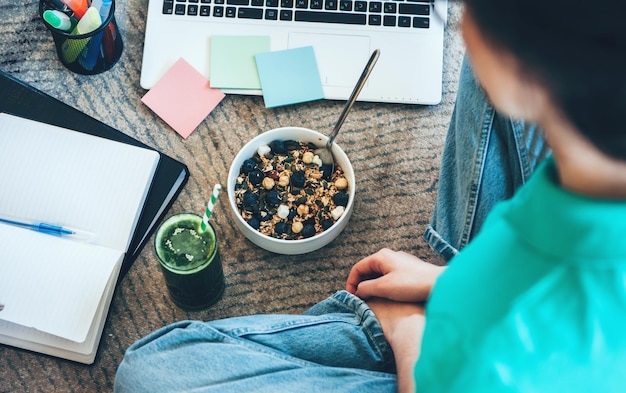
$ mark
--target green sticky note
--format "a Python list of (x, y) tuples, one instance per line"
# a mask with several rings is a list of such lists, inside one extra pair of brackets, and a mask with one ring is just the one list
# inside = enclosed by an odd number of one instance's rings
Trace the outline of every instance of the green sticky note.
[(212, 36), (210, 47), (210, 77), (211, 87), (215, 88), (238, 89), (261, 89), (261, 85), (256, 66), (255, 59), (255, 54), (266, 52), (270, 50), (270, 36)]
[(316, 100), (324, 98), (324, 94), (313, 47), (309, 46), (292, 49), (256, 54), (256, 63), (261, 82), (265, 106), (269, 108)]

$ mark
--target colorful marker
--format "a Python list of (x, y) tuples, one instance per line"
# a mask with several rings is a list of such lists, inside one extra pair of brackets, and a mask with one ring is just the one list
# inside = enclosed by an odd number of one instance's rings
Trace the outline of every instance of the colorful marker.
[(87, 11), (89, 6), (89, 5), (87, 0), (61, 0), (64, 4), (68, 6), (76, 15), (79, 19), (83, 17)]
[[(72, 32), (73, 35), (80, 35), (92, 32), (98, 29), (102, 22), (98, 10), (94, 7), (89, 7), (87, 11), (79, 21), (76, 27)], [(75, 61), (80, 53), (85, 47), (89, 41), (91, 37), (87, 38), (79, 39), (68, 38), (62, 45), (61, 50), (63, 58), (67, 63), (71, 63)]]
[(71, 18), (63, 12), (56, 10), (46, 10), (43, 14), (43, 19), (52, 27), (59, 30), (66, 31), (70, 31), (74, 27)]
[[(79, 63), (87, 70), (91, 71), (95, 66), (99, 56), (103, 42), (102, 40), (104, 31), (93, 37), (87, 45), (86, 49), (81, 52), (79, 58)], [(93, 0), (92, 7), (97, 8), (102, 22), (106, 21), (111, 10), (112, 0)]]

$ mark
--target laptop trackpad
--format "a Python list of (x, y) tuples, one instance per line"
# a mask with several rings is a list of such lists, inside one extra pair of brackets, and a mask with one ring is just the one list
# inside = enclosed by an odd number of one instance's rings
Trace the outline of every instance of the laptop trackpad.
[(370, 55), (370, 41), (368, 36), (359, 36), (328, 34), (289, 33), (288, 48), (295, 48), (313, 45), (321, 80), (323, 85), (328, 86), (354, 87), (366, 64)]

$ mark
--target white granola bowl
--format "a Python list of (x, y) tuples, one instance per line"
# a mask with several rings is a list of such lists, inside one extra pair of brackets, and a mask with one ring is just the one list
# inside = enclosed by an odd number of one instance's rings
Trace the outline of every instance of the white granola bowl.
[(336, 163), (341, 167), (348, 182), (348, 203), (343, 214), (332, 226), (324, 231), (309, 238), (293, 240), (278, 239), (265, 235), (251, 227), (242, 217), (236, 205), (234, 192), (237, 179), (243, 162), (254, 155), (258, 147), (265, 144), (269, 145), (273, 140), (291, 140), (305, 142), (311, 142), (320, 147), (326, 144), (328, 137), (316, 131), (298, 127), (284, 127), (267, 131), (252, 139), (238, 152), (231, 165), (228, 176), (227, 185), (227, 191), (229, 203), (236, 225), (251, 242), (264, 249), (275, 253), (288, 255), (303, 254), (317, 250), (325, 246), (337, 237), (347, 225), (353, 210), (355, 193), (355, 177), (352, 165), (344, 151), (334, 142), (332, 148)]

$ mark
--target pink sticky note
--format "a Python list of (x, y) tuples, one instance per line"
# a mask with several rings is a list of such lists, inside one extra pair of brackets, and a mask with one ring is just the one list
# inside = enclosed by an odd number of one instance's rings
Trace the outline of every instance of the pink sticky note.
[(170, 68), (148, 93), (143, 96), (141, 100), (177, 132), (186, 139), (220, 102), (226, 96), (221, 90), (211, 88), (208, 80), (187, 62), (181, 58)]

